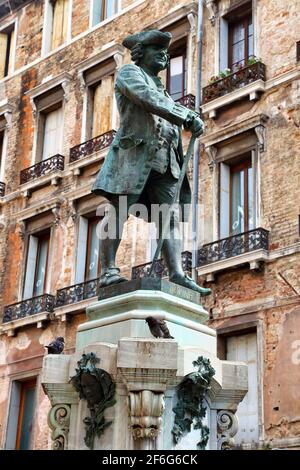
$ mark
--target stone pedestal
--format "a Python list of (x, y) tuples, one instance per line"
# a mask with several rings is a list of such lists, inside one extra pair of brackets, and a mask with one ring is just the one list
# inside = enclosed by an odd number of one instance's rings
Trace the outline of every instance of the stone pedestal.
[[(83, 420), (89, 413), (86, 400), (80, 398), (69, 382), (70, 377), (74, 376), (77, 365), (83, 354), (94, 353), (101, 360), (99, 367), (109, 373), (116, 386), (116, 404), (105, 410), (105, 419), (112, 422), (100, 438), (95, 439), (94, 449), (196, 449), (200, 431), (192, 430), (175, 445), (172, 432), (174, 421), (173, 409), (177, 401), (176, 387), (186, 375), (194, 371), (193, 363), (200, 355), (209, 359), (215, 372), (210, 388), (205, 396), (206, 422), (210, 432), (207, 448), (212, 449), (232, 447), (238, 424), (234, 412), (247, 391), (247, 365), (219, 360), (216, 356), (216, 333), (205, 325), (208, 315), (201, 305), (199, 295), (189, 290), (160, 279), (143, 279), (100, 290), (100, 300), (87, 309), (88, 321), (78, 327), (76, 351), (73, 355), (45, 356), (42, 378), (43, 387), (53, 405), (49, 416), (54, 448), (77, 449), (87, 449), (84, 442), (85, 432)], [(175, 339), (156, 339), (152, 337), (145, 319), (149, 316), (157, 317), (166, 321), (171, 334)]]

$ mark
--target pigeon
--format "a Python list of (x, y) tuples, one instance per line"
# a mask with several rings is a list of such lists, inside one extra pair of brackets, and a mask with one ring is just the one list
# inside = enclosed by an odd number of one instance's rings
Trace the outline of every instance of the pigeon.
[(63, 352), (64, 348), (64, 338), (62, 337), (58, 337), (47, 346), (44, 347), (48, 349), (48, 354), (60, 354)]
[(147, 317), (145, 321), (146, 321), (149, 327), (151, 334), (156, 338), (164, 338), (175, 339), (170, 334), (169, 330), (165, 321), (164, 320), (160, 320), (150, 316), (151, 317)]

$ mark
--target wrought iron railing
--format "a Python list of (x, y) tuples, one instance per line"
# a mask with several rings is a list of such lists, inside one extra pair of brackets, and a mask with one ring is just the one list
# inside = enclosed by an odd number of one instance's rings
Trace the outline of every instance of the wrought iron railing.
[[(152, 262), (139, 265), (132, 268), (132, 279), (136, 279), (143, 278), (148, 276), (151, 268)], [(154, 275), (156, 277), (164, 277), (168, 276), (168, 272), (167, 268), (163, 259), (160, 259), (155, 262)], [(183, 270), (187, 273), (191, 273), (192, 269), (192, 255), (190, 251), (186, 251), (182, 253), (182, 262)]]
[(246, 253), (262, 249), (267, 250), (269, 249), (269, 232), (263, 228), (259, 228), (254, 230), (235, 235), (212, 243), (206, 244), (198, 251), (198, 267), (204, 266), (219, 261), (224, 260)]
[(74, 285), (58, 290), (56, 296), (55, 307), (60, 307), (71, 304), (94, 297), (98, 296), (99, 281), (100, 277), (96, 279), (91, 280), (78, 284)]
[(71, 148), (70, 151), (70, 163), (77, 161), (85, 157), (103, 149), (109, 146), (113, 141), (116, 132), (115, 130), (111, 130), (103, 134)]
[(43, 160), (32, 166), (21, 171), (20, 174), (20, 184), (23, 184), (35, 179), (53, 172), (59, 170), (64, 170), (64, 156), (57, 154), (45, 160)]
[(1, 182), (0, 183), (0, 197), (4, 197), (5, 193), (5, 183)]
[(26, 317), (31, 316), (44, 312), (53, 312), (55, 301), (55, 296), (48, 294), (43, 294), (45, 295), (35, 297), (4, 307), (3, 324), (14, 320), (21, 319)]
[(203, 105), (215, 99), (230, 93), (235, 90), (243, 87), (251, 83), (261, 79), (265, 81), (266, 77), (266, 70), (265, 65), (261, 62), (256, 62), (256, 63), (246, 66), (237, 71), (234, 72), (224, 78), (218, 80), (214, 82), (203, 88)]
[(188, 94), (177, 100), (175, 101), (178, 103), (194, 111), (196, 103), (196, 99), (194, 95), (192, 94)]

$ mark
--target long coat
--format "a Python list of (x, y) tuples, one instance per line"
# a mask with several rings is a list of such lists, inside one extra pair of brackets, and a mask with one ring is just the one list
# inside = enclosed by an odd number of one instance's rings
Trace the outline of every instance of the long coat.
[[(98, 174), (92, 189), (93, 193), (104, 196), (109, 199), (111, 195), (118, 195), (141, 194), (151, 170), (151, 162), (159, 146), (159, 122), (162, 118), (180, 127), (180, 138), (177, 150), (182, 164), (183, 154), (181, 134), (181, 128), (190, 111), (183, 106), (173, 101), (171, 97), (159, 91), (154, 80), (141, 68), (135, 65), (126, 65), (121, 68), (116, 80), (115, 91), (118, 108), (120, 115), (120, 127), (109, 150), (103, 165)], [(181, 189), (180, 204), (189, 204), (191, 200), (191, 190), (186, 176)]]

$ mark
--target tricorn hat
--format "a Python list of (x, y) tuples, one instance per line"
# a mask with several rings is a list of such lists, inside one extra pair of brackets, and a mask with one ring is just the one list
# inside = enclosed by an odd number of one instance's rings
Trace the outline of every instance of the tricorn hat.
[(167, 48), (169, 47), (172, 38), (172, 34), (168, 32), (162, 32), (158, 30), (151, 30), (147, 31), (143, 31), (127, 37), (123, 42), (123, 46), (131, 50), (135, 45), (139, 43), (143, 45), (152, 45), (157, 44)]

